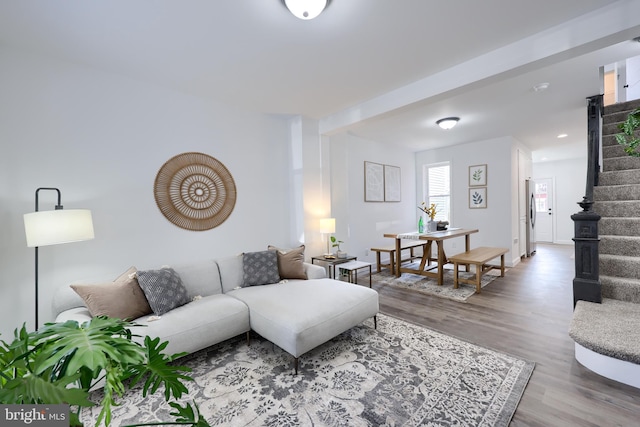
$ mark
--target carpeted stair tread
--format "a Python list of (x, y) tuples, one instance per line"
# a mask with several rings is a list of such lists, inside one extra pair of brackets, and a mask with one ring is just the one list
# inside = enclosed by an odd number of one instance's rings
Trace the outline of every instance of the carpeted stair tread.
[(638, 304), (640, 304), (640, 280), (623, 277), (616, 277), (604, 275), (601, 275), (600, 278), (602, 290), (602, 297), (617, 300)]
[(606, 217), (600, 219), (598, 227), (599, 227), (599, 235), (617, 235), (640, 236), (640, 219), (636, 218)]
[(593, 211), (604, 217), (619, 217), (632, 218), (640, 216), (640, 200), (613, 200), (611, 201), (596, 201), (593, 205)]
[(577, 302), (569, 329), (569, 334), (574, 341), (586, 348), (603, 355), (637, 364), (640, 364), (640, 319), (640, 305), (628, 302), (604, 298), (601, 304), (582, 301)]
[(627, 155), (624, 150), (623, 147), (616, 143), (616, 144), (612, 145), (602, 146), (602, 150), (603, 160), (611, 158), (616, 158), (620, 157), (627, 156)]
[(603, 112), (605, 118), (618, 112), (628, 112), (636, 108), (640, 108), (640, 100), (629, 100), (631, 101), (622, 102), (609, 105), (605, 106)]
[(637, 279), (640, 279), (640, 258), (633, 256), (618, 255), (600, 254), (599, 269), (600, 274), (617, 277), (625, 277)]
[(604, 171), (599, 174), (599, 185), (605, 186), (610, 185), (621, 185), (633, 183), (640, 183), (640, 169), (634, 169), (632, 170), (626, 170)]
[[(640, 200), (640, 184), (627, 184), (623, 185), (600, 186), (594, 187), (594, 201), (623, 200)], [(640, 215), (639, 211), (638, 215)]]
[(619, 255), (640, 254), (640, 236), (612, 235), (600, 235), (599, 253), (602, 254)]
[(616, 157), (608, 158), (604, 165), (603, 164), (604, 171), (610, 171), (627, 170), (640, 169), (640, 157), (633, 157), (628, 155), (623, 157)]

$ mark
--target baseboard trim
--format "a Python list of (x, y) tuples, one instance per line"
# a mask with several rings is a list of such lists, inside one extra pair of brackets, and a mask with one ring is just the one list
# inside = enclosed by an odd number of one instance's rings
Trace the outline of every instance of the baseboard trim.
[(602, 376), (640, 389), (640, 365), (614, 358), (595, 352), (584, 347), (575, 342), (575, 357), (578, 362), (590, 370)]

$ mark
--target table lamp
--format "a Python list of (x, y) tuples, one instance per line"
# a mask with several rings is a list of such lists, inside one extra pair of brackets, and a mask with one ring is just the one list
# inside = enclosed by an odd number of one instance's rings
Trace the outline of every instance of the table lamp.
[[(94, 234), (91, 211), (82, 209), (64, 210), (61, 204), (61, 194), (59, 189), (55, 188), (42, 187), (37, 189), (35, 195), (35, 212), (24, 214), (24, 222), (27, 246), (35, 248), (35, 331), (38, 327), (38, 247), (43, 246), (89, 240), (94, 238)], [(52, 190), (57, 192), (58, 202), (53, 211), (39, 211), (39, 201), (38, 197), (41, 190)]]
[(329, 236), (330, 234), (335, 233), (335, 218), (324, 218), (320, 220), (320, 232), (327, 235), (326, 240), (327, 249), (325, 254), (325, 258), (334, 258), (330, 251), (329, 244), (330, 237)]

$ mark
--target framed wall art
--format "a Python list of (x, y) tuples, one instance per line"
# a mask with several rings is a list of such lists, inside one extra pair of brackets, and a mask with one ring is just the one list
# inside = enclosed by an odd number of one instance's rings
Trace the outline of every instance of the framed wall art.
[(364, 163), (364, 178), (365, 202), (384, 202), (384, 165), (372, 162), (366, 161)]
[(469, 188), (469, 209), (478, 209), (487, 208), (487, 187), (476, 187), (474, 188)]
[(235, 182), (228, 169), (218, 160), (206, 154), (197, 152), (188, 152), (175, 156), (167, 161), (157, 173), (154, 185), (154, 196), (158, 207), (163, 215), (176, 226), (190, 231), (203, 231), (212, 229), (225, 221), (234, 209), (237, 196)]
[(469, 166), (469, 187), (480, 186), (487, 186), (487, 167), (486, 163), (481, 165), (477, 165)]
[(384, 202), (397, 202), (401, 201), (401, 172), (400, 167), (388, 165), (384, 165)]

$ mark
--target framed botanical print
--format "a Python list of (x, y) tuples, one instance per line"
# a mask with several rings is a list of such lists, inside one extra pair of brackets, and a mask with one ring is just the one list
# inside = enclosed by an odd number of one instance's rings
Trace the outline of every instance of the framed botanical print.
[(480, 186), (487, 186), (487, 167), (486, 163), (481, 165), (477, 165), (469, 166), (469, 187)]
[(487, 208), (487, 187), (476, 187), (474, 188), (469, 188), (469, 209), (478, 209)]

